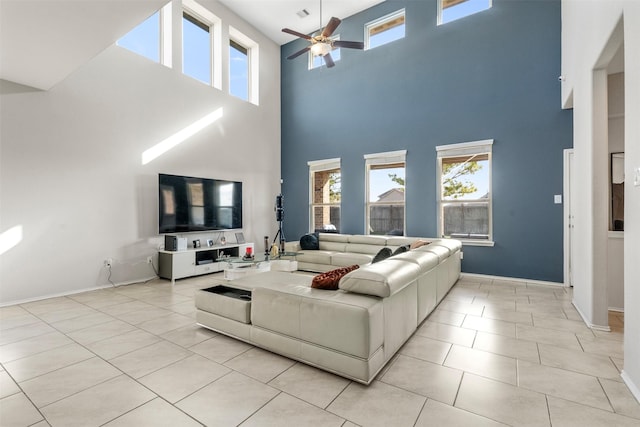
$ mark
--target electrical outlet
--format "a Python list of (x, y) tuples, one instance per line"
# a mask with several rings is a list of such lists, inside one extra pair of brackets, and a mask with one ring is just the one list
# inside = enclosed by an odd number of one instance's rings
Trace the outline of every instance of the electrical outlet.
[(104, 266), (107, 267), (111, 267), (113, 262), (112, 258), (108, 258), (104, 260)]
[(150, 264), (153, 262), (152, 256), (148, 256), (147, 259), (147, 263)]

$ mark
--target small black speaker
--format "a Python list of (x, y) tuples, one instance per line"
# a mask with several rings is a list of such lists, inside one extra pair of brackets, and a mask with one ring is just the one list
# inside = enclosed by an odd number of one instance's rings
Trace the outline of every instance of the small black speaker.
[(279, 222), (284, 220), (284, 210), (282, 209), (277, 209), (276, 212), (276, 221), (278, 221)]
[(283, 207), (283, 200), (284, 198), (282, 194), (276, 196), (276, 208), (278, 209), (282, 209)]
[(165, 241), (164, 246), (165, 250), (170, 251), (177, 251), (178, 249), (178, 237), (174, 236), (165, 235)]

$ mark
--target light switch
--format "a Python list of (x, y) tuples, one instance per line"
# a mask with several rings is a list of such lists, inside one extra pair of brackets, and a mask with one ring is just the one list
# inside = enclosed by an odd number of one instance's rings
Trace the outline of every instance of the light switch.
[(562, 195), (554, 195), (554, 203), (557, 204), (562, 204)]
[(634, 186), (640, 186), (640, 167), (639, 167), (635, 169), (634, 178)]

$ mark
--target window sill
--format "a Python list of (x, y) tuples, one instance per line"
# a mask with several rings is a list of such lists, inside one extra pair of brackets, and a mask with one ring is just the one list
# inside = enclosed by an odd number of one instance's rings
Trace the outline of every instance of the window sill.
[(490, 240), (474, 240), (456, 239), (461, 241), (463, 246), (473, 246), (490, 247), (494, 247), (495, 243), (494, 241)]

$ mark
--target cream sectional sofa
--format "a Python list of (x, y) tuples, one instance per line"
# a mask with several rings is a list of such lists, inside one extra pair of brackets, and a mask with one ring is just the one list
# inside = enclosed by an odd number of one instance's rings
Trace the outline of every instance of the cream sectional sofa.
[[(406, 238), (387, 237), (367, 239), (374, 236), (362, 236), (332, 235), (321, 250), (330, 257), (332, 267), (354, 264), (355, 259), (364, 260), (363, 265), (342, 278), (337, 291), (310, 288), (313, 275), (275, 271), (248, 276), (228, 282), (222, 294), (217, 287), (196, 291), (197, 321), (200, 325), (291, 358), (368, 385), (378, 373), (442, 299), (459, 277), (461, 248), (459, 240), (437, 239), (423, 247), (391, 257), (376, 263), (369, 263), (377, 246), (399, 247)], [(303, 267), (309, 268), (309, 264), (324, 266), (321, 262), (304, 262)], [(302, 251), (298, 256), (299, 266), (307, 251)], [(234, 288), (244, 295), (232, 296)], [(340, 247), (355, 250), (341, 252)], [(340, 243), (334, 239), (347, 239)], [(320, 267), (324, 272), (329, 268)]]

